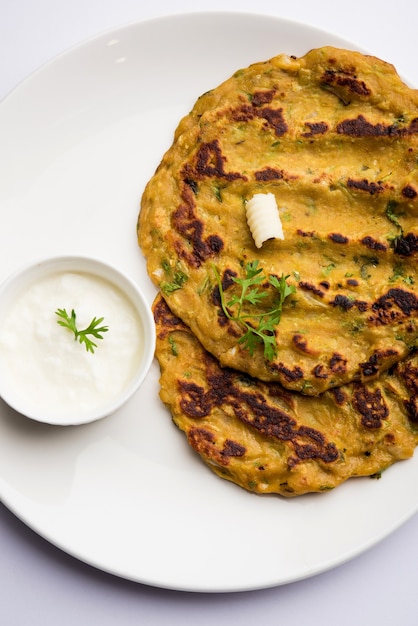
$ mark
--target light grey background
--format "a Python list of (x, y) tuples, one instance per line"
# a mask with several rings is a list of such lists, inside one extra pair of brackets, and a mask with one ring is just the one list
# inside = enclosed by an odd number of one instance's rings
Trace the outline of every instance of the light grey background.
[[(0, 505), (0, 626), (6, 626), (135, 625), (159, 626), (218, 625), (260, 626), (267, 623), (287, 625), (387, 626), (391, 625), (416, 626), (418, 622), (417, 572), (418, 542), (418, 515), (408, 521), (388, 538), (351, 561), (319, 576), (281, 587), (247, 593), (225, 594), (193, 594), (155, 589), (113, 577), (76, 560), (52, 546)], [(404, 77), (418, 86), (417, 41), (418, 5), (412, 0), (397, 3), (373, 0), (344, 3), (324, 0), (300, 0), (293, 2), (278, 0), (154, 0), (148, 3), (141, 0), (0, 0), (0, 99), (29, 74), (61, 52), (96, 35), (142, 19), (175, 13), (209, 10), (229, 10), (258, 12), (300, 21), (340, 35), (392, 63)]]

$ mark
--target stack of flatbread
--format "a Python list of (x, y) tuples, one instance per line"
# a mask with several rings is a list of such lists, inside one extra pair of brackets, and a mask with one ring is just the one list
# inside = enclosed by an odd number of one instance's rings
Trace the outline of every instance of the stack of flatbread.
[(161, 400), (169, 407), (174, 421), (203, 460), (220, 476), (254, 492), (293, 495), (329, 490), (352, 476), (378, 476), (394, 462), (411, 457), (418, 442), (418, 270), (418, 92), (404, 84), (392, 66), (374, 57), (326, 46), (298, 58), (283, 54), (242, 70), (198, 99), (192, 111), (179, 122), (173, 142), (143, 193), (137, 235), (151, 279), (160, 290), (153, 307), (158, 337), (156, 355), (161, 367)]

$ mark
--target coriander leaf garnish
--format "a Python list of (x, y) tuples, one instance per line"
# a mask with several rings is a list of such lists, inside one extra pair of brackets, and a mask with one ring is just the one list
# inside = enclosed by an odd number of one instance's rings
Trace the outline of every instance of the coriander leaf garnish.
[[(283, 303), (287, 297), (295, 292), (295, 287), (286, 283), (288, 276), (282, 274), (280, 278), (274, 275), (266, 276), (256, 260), (246, 264), (245, 271), (245, 278), (239, 278), (233, 277), (232, 279), (241, 289), (240, 294), (235, 294), (227, 301), (220, 276), (217, 270), (213, 267), (216, 278), (220, 296), (220, 301), (223, 312), (228, 319), (239, 324), (245, 331), (238, 341), (252, 355), (258, 345), (262, 344), (264, 348), (264, 357), (271, 362), (277, 354), (277, 347), (275, 335), (275, 329), (281, 319)], [(251, 313), (244, 309), (248, 309), (248, 305), (255, 306), (261, 303), (270, 293), (262, 286), (267, 282), (273, 288), (274, 296), (271, 308), (264, 312), (256, 313)]]
[(87, 351), (94, 353), (94, 349), (98, 346), (87, 335), (91, 335), (98, 339), (103, 339), (103, 338), (101, 333), (108, 332), (108, 326), (97, 327), (102, 323), (104, 319), (103, 317), (99, 318), (94, 317), (87, 328), (78, 331), (76, 323), (76, 314), (73, 308), (71, 312), (70, 316), (65, 309), (58, 309), (55, 313), (60, 319), (57, 320), (57, 323), (73, 332), (76, 341), (78, 338), (80, 344), (84, 344)]

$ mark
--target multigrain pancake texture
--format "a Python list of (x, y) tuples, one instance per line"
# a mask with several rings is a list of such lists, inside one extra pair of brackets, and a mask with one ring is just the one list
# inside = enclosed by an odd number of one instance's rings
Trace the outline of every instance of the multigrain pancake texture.
[[(404, 85), (391, 65), (373, 57), (325, 46), (298, 58), (282, 55), (239, 71), (223, 84), (203, 95), (176, 129), (174, 141), (143, 193), (138, 225), (139, 242), (147, 261), (148, 273), (173, 310), (223, 366), (229, 366), (267, 381), (277, 381), (286, 387), (312, 396), (355, 379), (367, 383), (408, 355), (417, 344), (418, 178), (418, 92)], [(288, 282), (296, 287), (296, 293), (285, 300), (281, 322), (276, 328), (277, 356), (271, 361), (264, 359), (262, 347), (251, 357), (238, 341), (243, 331), (236, 323), (227, 320), (222, 310), (214, 270), (219, 273), (227, 299), (238, 289), (232, 278), (243, 278), (245, 265), (257, 259), (267, 275), (289, 275)], [(270, 240), (257, 250), (246, 222), (245, 204), (255, 193), (270, 193), (277, 199), (285, 240)]]
[(253, 492), (281, 494), (288, 497), (332, 489), (351, 477), (376, 476), (395, 462), (411, 457), (418, 442), (418, 356), (411, 356), (394, 366), (377, 381), (367, 383), (353, 382), (337, 389), (330, 390), (315, 398), (287, 390), (277, 383), (265, 383), (228, 368), (222, 368), (214, 357), (206, 351), (184, 323), (172, 314), (163, 298), (158, 295), (153, 306), (158, 336), (156, 354), (161, 370), (161, 399), (170, 409), (174, 422), (185, 434), (190, 445), (217, 475)]

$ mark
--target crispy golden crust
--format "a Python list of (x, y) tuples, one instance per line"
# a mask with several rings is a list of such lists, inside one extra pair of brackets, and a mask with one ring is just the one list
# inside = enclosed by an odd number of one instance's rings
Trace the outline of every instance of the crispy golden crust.
[(161, 399), (170, 409), (174, 422), (185, 434), (190, 445), (217, 475), (253, 492), (281, 494), (288, 497), (332, 489), (351, 477), (376, 475), (395, 462), (411, 457), (418, 442), (418, 357), (410, 357), (374, 382), (366, 384), (354, 383), (328, 391), (316, 398), (286, 390), (277, 383), (265, 383), (220, 365), (202, 346), (181, 320), (172, 314), (163, 298), (159, 295), (154, 304), (154, 314), (157, 330), (157, 345), (156, 354), (161, 370)]
[[(328, 47), (314, 50), (299, 59), (282, 55), (244, 69), (198, 100), (191, 113), (180, 122), (173, 143), (144, 192), (138, 224), (139, 243), (147, 260), (149, 274), (172, 308), (220, 363), (267, 381), (277, 381), (286, 387), (312, 396), (355, 379), (365, 384), (408, 355), (418, 338), (418, 228), (418, 93), (402, 83), (392, 66), (376, 58)], [(213, 266), (218, 270), (228, 297), (237, 289), (232, 277), (243, 277), (243, 265), (257, 259), (267, 274), (288, 274), (297, 292), (285, 301), (281, 323), (276, 327), (277, 357), (271, 362), (265, 360), (261, 347), (252, 358), (237, 342), (243, 330), (223, 316)], [(281, 215), (285, 239), (267, 241), (260, 250), (256, 248), (245, 218), (245, 202), (255, 193), (274, 193)]]

